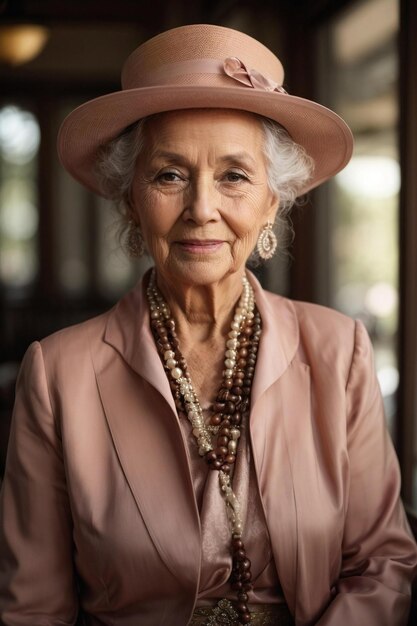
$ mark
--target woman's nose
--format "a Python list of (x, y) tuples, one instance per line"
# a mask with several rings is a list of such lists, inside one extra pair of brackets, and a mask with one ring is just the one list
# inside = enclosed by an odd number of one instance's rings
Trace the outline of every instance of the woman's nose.
[(183, 216), (184, 220), (191, 220), (200, 225), (213, 221), (218, 221), (221, 219), (220, 212), (220, 195), (215, 186), (215, 183), (206, 179), (198, 179), (191, 184), (186, 195)]

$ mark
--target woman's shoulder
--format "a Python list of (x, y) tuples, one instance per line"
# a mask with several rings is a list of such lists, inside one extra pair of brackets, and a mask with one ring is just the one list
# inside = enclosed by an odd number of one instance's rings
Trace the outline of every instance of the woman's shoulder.
[(290, 299), (267, 292), (265, 293), (270, 305), (269, 309), (273, 316), (271, 323), (280, 326), (282, 319), (288, 329), (288, 318), (291, 319), (293, 331), (296, 336), (295, 343), (295, 353), (302, 361), (315, 366), (335, 364), (347, 373), (355, 353), (363, 349), (369, 350), (370, 344), (368, 334), (362, 322), (354, 319), (338, 311), (322, 305)]
[(83, 383), (91, 378), (94, 372), (93, 359), (94, 345), (106, 345), (103, 341), (110, 311), (77, 324), (61, 329), (42, 339), (33, 341), (28, 347), (21, 363), (18, 380), (18, 387), (24, 385), (31, 386), (33, 381), (40, 380), (47, 384), (51, 397), (54, 397), (54, 389), (59, 386), (72, 390), (75, 385)]
[(84, 353), (89, 353), (92, 342), (103, 340), (108, 320), (113, 309), (79, 323), (61, 329), (39, 340), (40, 347), (44, 356), (51, 357), (57, 356), (69, 358), (70, 354), (76, 354), (80, 356)]
[(325, 334), (344, 333), (352, 334), (355, 330), (356, 320), (330, 307), (304, 301), (294, 300), (271, 292), (265, 291), (265, 295), (273, 309), (276, 311), (278, 317), (283, 314), (289, 315), (293, 315), (301, 332), (313, 329)]
[(339, 387), (345, 389), (350, 380), (355, 380), (355, 373), (360, 372), (359, 378), (364, 380), (371, 376), (373, 378), (375, 369), (372, 344), (366, 328), (361, 320), (356, 320), (331, 308), (316, 304), (288, 299), (272, 294), (266, 294), (272, 309), (276, 314), (273, 322), (279, 331), (280, 319), (286, 316), (291, 316), (296, 335), (292, 357), (294, 362), (300, 362), (306, 365), (313, 371), (316, 382), (324, 377), (327, 385), (331, 380), (335, 388)]
[(350, 335), (354, 334), (357, 321), (351, 317), (332, 308), (323, 305), (302, 301), (293, 300), (292, 302), (298, 321), (301, 330), (310, 331), (315, 330), (321, 333), (333, 335), (346, 334)]
[(113, 356), (119, 349), (125, 352), (129, 352), (129, 347), (143, 323), (144, 313), (144, 307), (141, 281), (125, 294), (108, 310), (83, 322), (64, 328), (36, 342), (41, 351), (46, 367), (51, 371), (56, 372), (73, 367), (80, 370), (80, 364), (87, 368), (94, 364), (99, 368), (105, 359)]

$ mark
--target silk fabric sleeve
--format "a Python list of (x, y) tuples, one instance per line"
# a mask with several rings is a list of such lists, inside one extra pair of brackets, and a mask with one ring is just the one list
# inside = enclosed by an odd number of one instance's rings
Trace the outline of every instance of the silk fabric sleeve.
[(72, 534), (70, 510), (67, 494), (60, 438), (52, 411), (40, 343), (35, 343), (30, 346), (23, 362), (18, 381), (15, 408), (12, 423), (6, 468), (0, 503), (0, 624), (6, 626), (22, 626), (38, 624), (44, 626), (61, 626), (75, 624), (77, 607), (72, 561)]
[(325, 613), (318, 622), (316, 626), (337, 626), (354, 624), (370, 626), (405, 626), (408, 616), (410, 597), (410, 584), (416, 564), (416, 547), (410, 533), (403, 508), (399, 499), (400, 485), (400, 476), (398, 464), (392, 444), (386, 429), (381, 395), (374, 371), (372, 348), (367, 334), (362, 324), (357, 323), (355, 348), (346, 390), (348, 411), (347, 420), (347, 434), (350, 474), (345, 526), (342, 550), (343, 562), (340, 577), (335, 586), (335, 597)]

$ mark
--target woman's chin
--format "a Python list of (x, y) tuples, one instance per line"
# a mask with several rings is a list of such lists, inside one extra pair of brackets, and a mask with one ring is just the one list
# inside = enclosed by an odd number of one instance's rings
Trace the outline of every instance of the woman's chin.
[(162, 273), (169, 282), (176, 284), (184, 283), (188, 285), (203, 286), (207, 286), (215, 283), (219, 283), (234, 274), (240, 274), (244, 267), (244, 263), (241, 267), (237, 267), (230, 260), (207, 258), (203, 256), (196, 256), (188, 260), (170, 259), (165, 263), (162, 272), (157, 263), (156, 264), (157, 273)]

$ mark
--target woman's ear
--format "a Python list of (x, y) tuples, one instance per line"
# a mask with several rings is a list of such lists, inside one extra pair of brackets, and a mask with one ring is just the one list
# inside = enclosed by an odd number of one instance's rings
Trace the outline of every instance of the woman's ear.
[(139, 221), (136, 214), (136, 219), (128, 219), (127, 230), (124, 239), (124, 247), (127, 253), (130, 258), (134, 258), (141, 257), (144, 253), (146, 249), (145, 244), (141, 230)]
[(131, 191), (130, 190), (125, 202), (125, 206), (127, 207), (126, 214), (126, 221), (132, 224), (139, 228), (141, 227), (139, 212), (136, 209), (133, 202)]
[(266, 215), (267, 221), (271, 222), (273, 225), (275, 222), (276, 217), (279, 210), (279, 196), (275, 194), (272, 197), (269, 208)]

